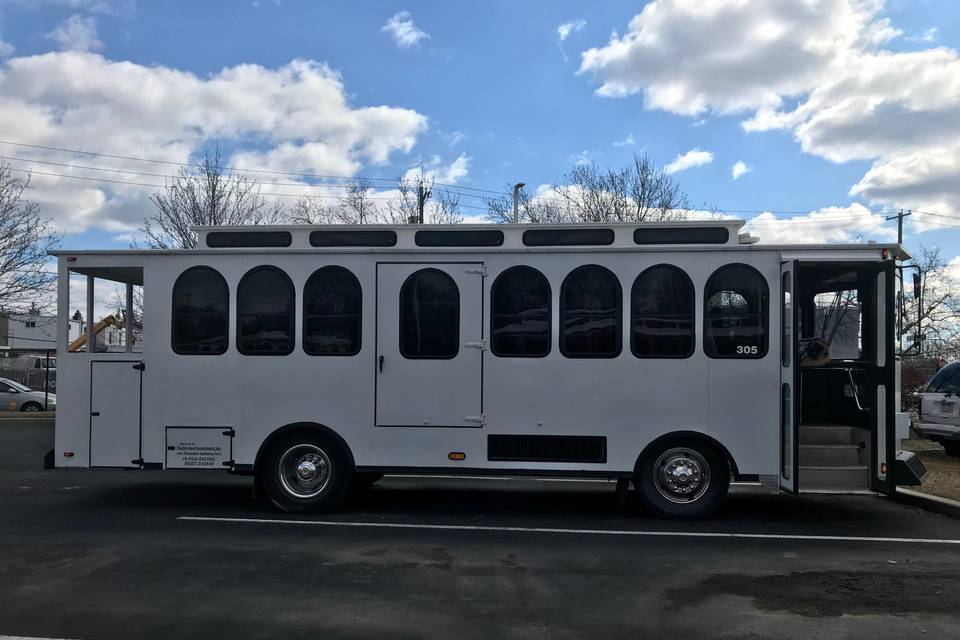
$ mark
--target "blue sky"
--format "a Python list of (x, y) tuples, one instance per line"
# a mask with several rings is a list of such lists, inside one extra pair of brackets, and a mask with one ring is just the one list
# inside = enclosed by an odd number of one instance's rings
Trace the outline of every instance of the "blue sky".
[[(185, 162), (219, 142), (233, 165), (255, 169), (392, 177), (419, 166), (464, 189), (464, 215), (483, 215), (467, 187), (497, 189), (520, 179), (533, 187), (557, 182), (578, 160), (617, 165), (644, 151), (663, 167), (689, 152), (708, 161), (673, 173), (694, 202), (734, 212), (769, 211), (753, 229), (763, 239), (890, 239), (894, 228), (878, 209), (903, 207), (929, 211), (907, 227), (907, 246), (942, 245), (948, 260), (960, 254), (960, 184), (960, 31), (960, 4), (946, 0), (819, 0), (803, 11), (795, 0), (732, 1), (482, 2), (153, 2), (126, 0), (0, 0), (0, 141)], [(150, 188), (63, 178), (64, 174), (154, 183), (164, 178), (79, 169), (76, 165), (165, 174), (169, 166), (0, 144), (0, 151), (16, 168), (62, 174), (35, 177), (33, 193), (64, 232), (66, 247), (125, 247), (148, 209)], [(739, 161), (750, 169), (734, 180), (731, 169)]]

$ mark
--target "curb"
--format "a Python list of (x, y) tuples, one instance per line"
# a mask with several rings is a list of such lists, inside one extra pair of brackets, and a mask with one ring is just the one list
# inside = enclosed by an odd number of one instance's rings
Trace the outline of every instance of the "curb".
[(904, 489), (898, 487), (892, 497), (896, 501), (915, 507), (949, 516), (956, 518), (960, 518), (960, 502), (945, 498), (926, 494), (908, 489)]
[(52, 421), (55, 417), (57, 412), (0, 412), (0, 423), (9, 422), (16, 422), (25, 421), (29, 422), (38, 421)]

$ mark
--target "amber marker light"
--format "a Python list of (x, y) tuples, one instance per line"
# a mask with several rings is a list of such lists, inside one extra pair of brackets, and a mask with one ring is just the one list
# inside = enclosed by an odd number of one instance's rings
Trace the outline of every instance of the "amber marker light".
[(461, 452), (451, 452), (448, 454), (448, 458), (453, 461), (462, 461), (466, 459), (465, 453)]

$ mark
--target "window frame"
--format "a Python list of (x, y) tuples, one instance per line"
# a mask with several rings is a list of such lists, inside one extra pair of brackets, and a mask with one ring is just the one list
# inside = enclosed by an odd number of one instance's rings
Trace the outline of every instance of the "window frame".
[[(304, 283), (302, 294), (302, 316), (301, 347), (305, 355), (313, 357), (348, 357), (358, 355), (362, 349), (363, 343), (363, 289), (359, 280), (352, 271), (341, 265), (330, 264), (318, 268), (311, 273)], [(307, 347), (307, 329), (308, 305), (307, 290), (312, 280), (324, 271), (337, 271), (345, 273), (351, 280), (356, 289), (358, 306), (358, 326), (356, 346), (355, 350), (349, 352), (319, 353), (309, 351)]]
[[(618, 276), (610, 268), (594, 263), (590, 263), (576, 267), (566, 274), (561, 283), (558, 314), (558, 347), (560, 352), (564, 357), (572, 359), (614, 359), (622, 355), (623, 337), (623, 290)], [(599, 354), (584, 354), (570, 353), (565, 347), (564, 333), (565, 315), (565, 304), (569, 279), (578, 272), (593, 268), (601, 269), (610, 275), (617, 286), (617, 304), (616, 319), (617, 323), (616, 338), (616, 349), (613, 353)]]
[[(296, 325), (297, 312), (296, 308), (297, 294), (296, 287), (289, 275), (282, 269), (274, 265), (265, 264), (252, 267), (246, 271), (237, 284), (236, 305), (236, 349), (242, 355), (256, 357), (273, 357), (290, 355), (294, 350), (297, 342), (295, 329)], [(267, 353), (259, 352), (252, 352), (244, 350), (241, 345), (241, 337), (242, 328), (241, 315), (250, 315), (241, 313), (241, 294), (244, 283), (252, 274), (264, 270), (277, 272), (286, 280), (290, 287), (291, 292), (290, 327), (290, 345), (288, 351)]]
[[(175, 354), (189, 356), (215, 356), (224, 355), (229, 350), (230, 336), (230, 313), (231, 305), (229, 284), (220, 271), (208, 265), (194, 265), (181, 272), (174, 281), (171, 291), (171, 303), (170, 332), (171, 348)], [(225, 337), (223, 350), (218, 352), (200, 352), (182, 351), (176, 347), (175, 337), (176, 325), (176, 303), (177, 285), (185, 275), (196, 270), (206, 270), (211, 272), (219, 278), (226, 292), (225, 331)]]
[[(499, 273), (492, 283), (490, 291), (490, 353), (496, 357), (503, 358), (545, 358), (551, 354), (553, 343), (552, 323), (553, 317), (553, 306), (552, 287), (548, 278), (540, 270), (528, 265), (514, 265), (508, 267)], [(495, 299), (494, 295), (498, 284), (503, 276), (515, 270), (526, 270), (532, 272), (541, 278), (546, 287), (547, 299), (547, 350), (542, 354), (504, 354), (498, 353), (495, 347), (494, 337)]]
[(208, 231), (205, 238), (205, 243), (208, 248), (222, 249), (231, 248), (283, 248), (292, 246), (292, 233), (288, 231), (270, 231), (263, 230), (259, 231)]
[[(452, 360), (459, 355), (461, 347), (460, 341), (461, 333), (461, 294), (459, 286), (454, 278), (444, 270), (434, 267), (425, 267), (415, 271), (407, 276), (401, 286), (398, 296), (398, 309), (399, 313), (398, 324), (398, 350), (402, 358), (410, 360)], [(414, 277), (426, 272), (436, 272), (441, 274), (452, 283), (456, 292), (456, 349), (451, 355), (437, 356), (407, 355), (404, 349), (404, 293)]]
[[(659, 263), (648, 267), (638, 274), (631, 285), (630, 292), (630, 313), (629, 317), (630, 349), (633, 356), (639, 359), (647, 360), (672, 359), (688, 359), (695, 353), (697, 344), (696, 327), (697, 312), (696, 307), (696, 290), (693, 282), (688, 273), (678, 266), (670, 263)], [(633, 301), (637, 284), (642, 277), (655, 269), (666, 269), (679, 274), (687, 286), (690, 294), (691, 309), (689, 315), (691, 330), (690, 348), (686, 354), (666, 355), (643, 355), (637, 353), (634, 340), (634, 324)], [(658, 316), (641, 316), (653, 318)]]
[[(765, 358), (769, 352), (769, 321), (770, 291), (769, 284), (761, 272), (754, 266), (744, 263), (727, 263), (716, 267), (705, 282), (703, 292), (703, 334), (702, 347), (705, 355), (710, 359), (727, 360), (759, 360)], [(712, 355), (708, 352), (707, 345), (708, 338), (711, 334), (708, 321), (709, 315), (708, 301), (711, 294), (710, 283), (722, 270), (735, 267), (743, 268), (754, 273), (762, 285), (761, 298), (761, 339), (762, 349), (757, 354), (741, 355), (734, 354), (730, 355)]]

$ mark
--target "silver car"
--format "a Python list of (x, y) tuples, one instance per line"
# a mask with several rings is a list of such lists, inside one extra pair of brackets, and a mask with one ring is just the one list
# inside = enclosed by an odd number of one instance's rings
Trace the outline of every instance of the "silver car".
[(960, 456), (960, 382), (960, 362), (954, 362), (942, 367), (931, 380), (926, 389), (921, 395), (919, 415), (913, 423), (913, 428), (918, 434), (941, 444), (949, 456)]
[(47, 410), (56, 411), (56, 397), (53, 393), (45, 395), (43, 391), (34, 391), (19, 383), (6, 378), (0, 378), (0, 411), (14, 411), (33, 412), (44, 411), (44, 403), (47, 402)]

